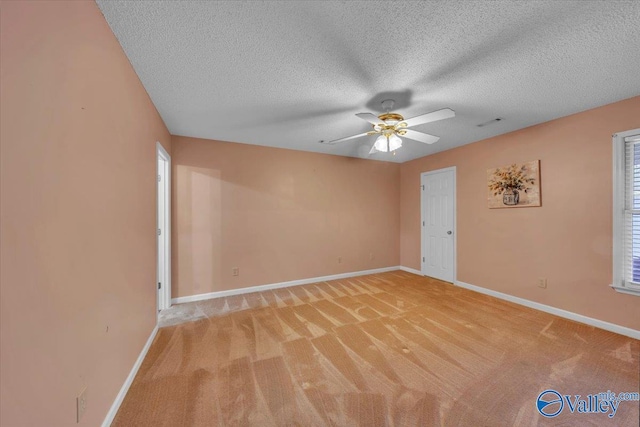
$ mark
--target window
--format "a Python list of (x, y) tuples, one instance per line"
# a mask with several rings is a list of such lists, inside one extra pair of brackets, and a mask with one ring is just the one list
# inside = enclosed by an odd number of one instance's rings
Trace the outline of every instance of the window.
[(613, 134), (613, 226), (613, 282), (612, 287), (619, 292), (640, 295), (640, 129)]

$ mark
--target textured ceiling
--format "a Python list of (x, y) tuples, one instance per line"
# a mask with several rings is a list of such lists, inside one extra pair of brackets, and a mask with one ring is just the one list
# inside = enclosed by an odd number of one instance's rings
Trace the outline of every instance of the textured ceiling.
[[(438, 1), (432, 2), (316, 1), (97, 1), (101, 10), (172, 134), (358, 157), (365, 157), (375, 137), (363, 137), (332, 146), (318, 143), (369, 131), (371, 126), (354, 115), (359, 112), (381, 113), (380, 100), (395, 97), (398, 111), (407, 118), (445, 107), (455, 109), (457, 117), (413, 128), (442, 137), (432, 146), (409, 140), (395, 154), (377, 153), (371, 159), (402, 162), (640, 94), (640, 1)], [(482, 127), (476, 126), (499, 116), (505, 120)]]

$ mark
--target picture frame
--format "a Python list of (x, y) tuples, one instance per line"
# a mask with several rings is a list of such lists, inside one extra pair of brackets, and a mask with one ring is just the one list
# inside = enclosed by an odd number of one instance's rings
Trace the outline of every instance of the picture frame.
[(488, 206), (490, 209), (507, 208), (536, 207), (541, 206), (540, 183), (540, 160), (535, 160), (521, 163), (515, 163), (508, 165), (487, 169)]

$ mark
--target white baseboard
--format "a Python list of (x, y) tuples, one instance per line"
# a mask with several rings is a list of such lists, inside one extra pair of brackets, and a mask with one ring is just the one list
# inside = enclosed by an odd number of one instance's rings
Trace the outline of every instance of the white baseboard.
[(488, 295), (551, 314), (612, 332), (640, 340), (640, 331), (626, 327), (596, 319), (565, 310), (532, 301), (500, 292), (458, 281), (455, 281), (456, 285), (467, 289)]
[(135, 363), (114, 401), (102, 424), (102, 427), (109, 427), (113, 421), (137, 373), (158, 331), (158, 326), (156, 324)]
[(409, 267), (401, 266), (398, 268), (403, 271), (407, 272), (421, 276), (424, 276), (420, 270), (414, 269)]
[(373, 274), (397, 270), (402, 268), (398, 266), (388, 267), (340, 274), (282, 282), (262, 285), (254, 286), (231, 290), (226, 290), (175, 298), (171, 300), (172, 304), (176, 304), (197, 301), (242, 294), (287, 287), (327, 281), (347, 278), (364, 275)]

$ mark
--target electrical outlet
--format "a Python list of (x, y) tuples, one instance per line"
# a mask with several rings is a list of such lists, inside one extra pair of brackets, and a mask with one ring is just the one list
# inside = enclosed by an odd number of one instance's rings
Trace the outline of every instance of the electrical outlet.
[(232, 270), (232, 275), (235, 276), (239, 276), (239, 271), (240, 271), (238, 267), (234, 267)]
[(86, 386), (77, 397), (77, 422), (78, 424), (81, 420), (87, 408), (87, 391)]
[(370, 253), (369, 258), (371, 260), (375, 259), (374, 258), (374, 254), (372, 253)]
[(537, 281), (537, 286), (540, 288), (547, 288), (547, 279), (545, 278), (539, 278)]
[(342, 262), (342, 257), (338, 257), (338, 264), (341, 264)]

